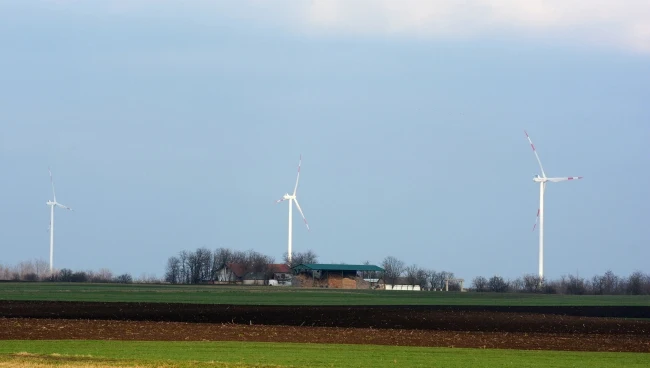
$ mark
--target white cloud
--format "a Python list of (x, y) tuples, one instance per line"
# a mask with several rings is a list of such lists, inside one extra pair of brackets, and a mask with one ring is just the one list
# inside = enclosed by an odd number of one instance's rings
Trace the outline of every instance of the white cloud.
[(305, 26), (312, 30), (324, 32), (359, 34), (397, 35), (438, 38), (457, 37), (469, 37), (510, 33), (526, 36), (557, 37), (583, 43), (607, 45), (650, 53), (650, 1), (646, 0), (435, 0), (313, 0), (305, 15)]
[(232, 0), (228, 1), (202, 0), (48, 0), (69, 6), (90, 5), (111, 13), (131, 12), (161, 14), (173, 14), (177, 11), (187, 14), (193, 12), (202, 16), (210, 14), (252, 22), (270, 23), (279, 26), (288, 27), (294, 31), (318, 34), (381, 36), (393, 35), (424, 38), (448, 38), (497, 37), (509, 34), (525, 37), (548, 37), (571, 41), (580, 44), (593, 44), (650, 53), (650, 0), (273, 0)]

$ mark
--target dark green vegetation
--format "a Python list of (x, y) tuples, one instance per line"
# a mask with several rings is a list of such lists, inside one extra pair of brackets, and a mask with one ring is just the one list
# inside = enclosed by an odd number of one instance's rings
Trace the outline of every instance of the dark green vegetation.
[(427, 292), (368, 290), (312, 289), (263, 286), (258, 287), (246, 286), (182, 285), (125, 284), (48, 283), (0, 282), (0, 300), (84, 301), (119, 302), (149, 302), (252, 305), (471, 305), (494, 306), (650, 306), (650, 296), (608, 295), (556, 295), (511, 293), (439, 292)]
[[(647, 367), (650, 363), (650, 355), (639, 353), (606, 353), (539, 351), (407, 347), (355, 345), (227, 342), (144, 342), (122, 341), (79, 341), (64, 340), (60, 341), (4, 341), (0, 346), (0, 362), (15, 360), (10, 354), (22, 353), (38, 354), (53, 364), (60, 364), (66, 361), (83, 361), (89, 366), (118, 365), (124, 362), (147, 365), (234, 367), (333, 367), (441, 367), (537, 367)], [(39, 357), (22, 354), (21, 359), (28, 361)]]

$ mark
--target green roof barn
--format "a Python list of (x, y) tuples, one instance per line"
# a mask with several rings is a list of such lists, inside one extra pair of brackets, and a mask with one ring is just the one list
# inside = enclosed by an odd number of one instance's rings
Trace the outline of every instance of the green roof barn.
[(292, 267), (293, 273), (300, 282), (300, 286), (353, 289), (369, 289), (377, 286), (379, 280), (383, 278), (384, 269), (375, 265), (359, 265), (337, 264), (299, 264)]

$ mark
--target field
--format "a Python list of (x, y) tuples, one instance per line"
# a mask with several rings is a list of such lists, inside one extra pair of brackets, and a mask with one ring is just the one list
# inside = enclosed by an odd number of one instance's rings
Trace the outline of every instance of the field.
[(389, 346), (324, 344), (289, 344), (226, 342), (144, 342), (119, 341), (12, 341), (0, 343), (0, 367), (103, 367), (214, 367), (236, 367), (240, 368), (257, 367), (392, 367), (443, 367), (458, 368), (462, 367), (485, 368), (573, 367), (610, 368), (624, 367), (633, 368), (646, 368), (649, 362), (647, 354), (631, 353), (593, 353), (575, 352), (442, 348), (401, 347)]
[(24, 283), (0, 282), (0, 300), (84, 301), (113, 302), (143, 302), (254, 305), (455, 305), (500, 306), (650, 306), (650, 296), (593, 296), (491, 293), (419, 292), (360, 290), (314, 289), (303, 289), (279, 287), (242, 287), (228, 286), (146, 285), (87, 284), (77, 283)]
[(302, 366), (326, 367), (337, 366), (453, 366), (495, 367), (650, 366), (650, 297), (610, 296), (588, 297), (577, 296), (424, 292), (305, 289), (257, 287), (22, 283), (0, 283), (0, 367), (65, 366), (211, 366), (215, 367)]

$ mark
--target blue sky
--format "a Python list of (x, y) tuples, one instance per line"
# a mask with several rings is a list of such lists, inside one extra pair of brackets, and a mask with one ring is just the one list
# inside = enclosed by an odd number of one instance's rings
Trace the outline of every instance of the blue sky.
[(76, 212), (55, 211), (55, 267), (86, 270), (105, 267), (119, 273), (163, 275), (166, 259), (184, 249), (228, 247), (241, 250), (254, 249), (280, 260), (287, 243), (287, 205), (273, 202), (292, 189), (299, 155), (304, 157), (298, 198), (313, 231), (307, 232), (294, 210), (294, 251), (315, 250), (322, 262), (380, 263), (388, 254), (426, 268), (451, 271), (466, 279), (497, 274), (511, 278), (537, 272), (538, 234), (531, 231), (538, 205), (539, 189), (532, 179), (539, 169), (522, 130), (528, 129), (549, 176), (585, 176), (581, 181), (549, 184), (546, 191), (545, 274), (552, 279), (575, 271), (587, 277), (611, 269), (622, 276), (646, 268), (650, 254), (647, 141), (650, 129), (650, 7), (642, 2), (567, 2), (468, 1), (461, 7), (434, 1), (375, 2), (305, 1), (157, 2), (149, 0), (61, 1), (0, 1), (0, 102), (0, 164), (4, 178), (0, 183), (4, 204), (0, 210), (0, 265), (49, 257), (49, 210), (45, 203), (51, 196), (47, 168), (52, 167), (59, 201)]

